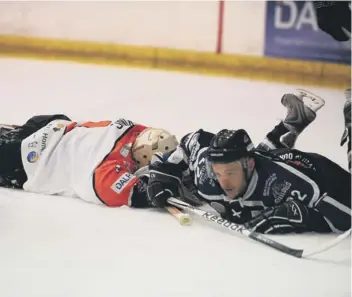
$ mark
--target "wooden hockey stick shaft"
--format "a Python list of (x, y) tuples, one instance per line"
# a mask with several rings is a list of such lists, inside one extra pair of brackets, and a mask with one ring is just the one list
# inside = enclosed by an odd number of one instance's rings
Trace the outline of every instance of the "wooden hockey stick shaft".
[(189, 225), (192, 223), (192, 219), (190, 215), (189, 214), (182, 211), (175, 207), (170, 206), (166, 206), (165, 208), (172, 216), (178, 220), (181, 225)]
[(328, 243), (322, 245), (316, 249), (310, 251), (306, 251), (302, 249), (294, 249), (275, 241), (260, 234), (252, 231), (246, 228), (242, 225), (235, 224), (218, 216), (202, 210), (195, 207), (185, 202), (175, 198), (168, 199), (168, 203), (184, 210), (189, 211), (207, 220), (217, 224), (230, 230), (230, 231), (239, 233), (243, 235), (266, 245), (287, 254), (300, 258), (304, 257), (308, 257), (319, 253), (331, 248), (336, 245), (348, 236), (351, 232), (351, 230), (347, 231)]

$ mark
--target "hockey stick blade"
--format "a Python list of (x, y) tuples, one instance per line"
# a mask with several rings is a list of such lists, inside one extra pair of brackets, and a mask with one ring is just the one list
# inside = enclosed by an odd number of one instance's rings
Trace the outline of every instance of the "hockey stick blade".
[(205, 219), (212, 222), (217, 224), (233, 232), (239, 233), (256, 241), (264, 244), (270, 247), (280, 251), (286, 254), (299, 258), (301, 258), (304, 250), (298, 249), (294, 249), (277, 242), (258, 233), (252, 231), (246, 228), (242, 225), (238, 225), (211, 213), (204, 211), (176, 198), (169, 198), (168, 203), (172, 205), (200, 216)]

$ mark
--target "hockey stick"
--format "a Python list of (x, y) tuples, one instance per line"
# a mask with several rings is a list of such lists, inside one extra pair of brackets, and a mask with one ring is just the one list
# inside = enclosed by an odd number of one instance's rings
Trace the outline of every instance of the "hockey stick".
[(334, 246), (340, 242), (347, 237), (351, 233), (351, 229), (338, 236), (333, 240), (321, 246), (315, 250), (307, 251), (307, 252), (302, 249), (294, 249), (277, 242), (258, 233), (252, 231), (246, 228), (242, 225), (239, 225), (231, 222), (211, 213), (204, 211), (193, 206), (185, 202), (175, 198), (169, 198), (168, 203), (184, 210), (189, 211), (204, 218), (205, 219), (216, 223), (230, 230), (231, 231), (238, 232), (245, 236), (262, 243), (268, 246), (287, 254), (294, 256), (298, 258), (308, 257), (322, 252)]
[(192, 219), (190, 215), (189, 214), (182, 211), (175, 207), (170, 206), (166, 206), (165, 208), (172, 216), (178, 220), (181, 225), (189, 225), (192, 223)]
[(351, 229), (350, 229), (345, 232), (337, 236), (337, 237), (330, 241), (324, 244), (322, 244), (320, 248), (315, 250), (309, 251), (310, 250), (304, 252), (302, 257), (309, 257), (317, 254), (327, 250), (338, 244), (338, 243), (342, 241), (346, 238), (351, 234)]
[(253, 232), (241, 225), (236, 224), (229, 221), (211, 213), (204, 211), (176, 198), (169, 198), (168, 203), (184, 210), (189, 211), (200, 216), (209, 221), (214, 222), (230, 230), (231, 231), (238, 232), (245, 236), (278, 250), (282, 252), (296, 257), (301, 258), (304, 250), (298, 249), (293, 249), (255, 232)]

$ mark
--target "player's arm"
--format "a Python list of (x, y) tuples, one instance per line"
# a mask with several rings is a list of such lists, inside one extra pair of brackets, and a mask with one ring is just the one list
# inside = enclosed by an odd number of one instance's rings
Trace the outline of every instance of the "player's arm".
[(208, 145), (214, 134), (201, 130), (196, 131), (196, 132), (185, 135), (176, 149), (169, 153), (162, 156), (156, 155), (159, 159), (151, 163), (149, 167), (150, 171), (150, 177), (148, 185), (148, 196), (155, 206), (160, 207), (164, 207), (168, 198), (173, 197), (183, 196), (181, 185), (183, 180), (183, 176), (191, 173), (196, 170), (197, 157)]
[(275, 149), (288, 148), (294, 148), (298, 137), (310, 124), (316, 117), (316, 112), (325, 105), (325, 101), (320, 97), (306, 90), (298, 89), (293, 93), (288, 93), (283, 95), (281, 102), (287, 109), (286, 118), (273, 128), (274, 129), (267, 134), (265, 139), (258, 145), (257, 150), (264, 151), (271, 151)]
[(256, 232), (261, 233), (278, 234), (293, 233), (312, 232), (312, 231), (321, 233), (330, 232), (331, 230), (324, 218), (317, 210), (308, 207), (303, 203), (297, 200), (290, 199), (279, 205), (267, 209), (245, 224), (246, 227)]
[[(288, 233), (293, 232), (297, 233), (310, 231), (321, 232), (330, 232), (331, 230), (327, 222), (324, 217), (324, 213), (319, 210), (319, 206), (321, 199), (324, 195), (323, 190), (320, 185), (316, 182), (317, 178), (312, 175), (304, 174), (308, 172), (313, 173), (310, 168), (304, 168), (299, 165), (296, 168), (292, 163), (290, 167), (283, 161), (276, 164), (285, 169), (277, 172), (281, 179), (287, 181), (289, 187), (285, 193), (280, 196), (280, 192), (272, 190), (273, 199), (275, 198), (276, 205), (270, 207), (264, 210), (248, 222), (247, 221), (246, 226), (254, 231), (262, 233)], [(276, 201), (279, 196), (282, 201)]]
[(112, 207), (118, 207), (126, 205), (128, 206), (141, 208), (151, 206), (151, 205), (146, 194), (146, 188), (148, 177), (148, 175), (143, 175), (138, 177), (128, 172), (127, 168), (122, 164), (116, 164), (116, 161), (113, 160), (102, 163), (95, 171), (93, 177), (93, 186), (96, 195), (103, 204)]

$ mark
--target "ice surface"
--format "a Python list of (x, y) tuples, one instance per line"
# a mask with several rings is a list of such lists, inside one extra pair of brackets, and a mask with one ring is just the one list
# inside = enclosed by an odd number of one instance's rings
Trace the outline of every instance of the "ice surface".
[[(342, 297), (351, 295), (351, 263), (349, 238), (334, 248), (308, 260), (298, 259), (283, 254), (248, 239), (233, 235), (196, 217), (192, 226), (181, 226), (171, 215), (159, 210), (109, 209), (71, 198), (39, 195), (14, 190), (0, 189), (0, 297), (86, 297), (133, 296), (156, 297), (160, 296), (223, 297), (294, 297)], [(215, 132), (222, 128), (246, 128), (257, 144), (285, 113), (285, 109), (280, 103), (282, 94), (300, 86), (287, 85), (155, 71), (85, 65), (72, 63), (31, 61), (15, 59), (0, 59), (0, 87), (1, 95), (0, 122), (21, 124), (34, 114), (65, 113), (75, 120), (99, 120), (126, 117), (143, 124), (161, 127), (171, 130), (179, 137), (195, 129), (202, 128)], [(342, 109), (344, 102), (343, 91), (314, 88), (310, 86), (309, 90), (326, 99), (326, 106), (319, 110), (317, 120), (306, 130), (297, 143), (299, 149), (322, 153), (347, 169), (345, 148), (339, 146), (343, 125)], [(332, 239), (336, 235), (304, 235), (274, 236), (274, 238), (295, 248), (313, 247)]]

